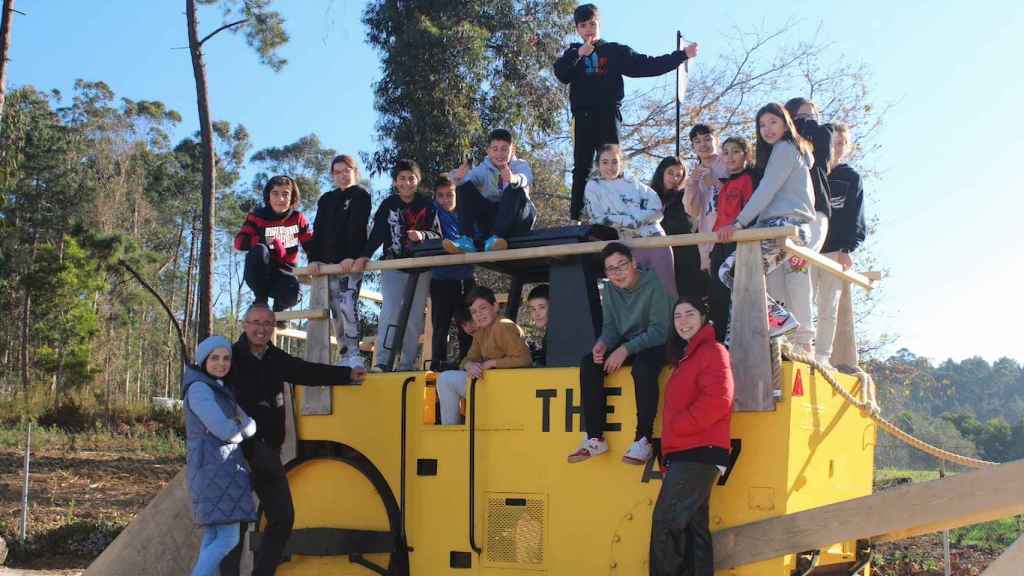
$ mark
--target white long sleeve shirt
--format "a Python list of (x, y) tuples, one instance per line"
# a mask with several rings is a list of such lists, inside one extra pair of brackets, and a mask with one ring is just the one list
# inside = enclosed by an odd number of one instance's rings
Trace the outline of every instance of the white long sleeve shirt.
[(585, 190), (585, 210), (589, 217), (591, 223), (607, 225), (615, 228), (623, 239), (659, 236), (664, 236), (665, 232), (660, 223), (663, 217), (663, 207), (660, 199), (655, 191), (631, 175), (624, 175), (619, 178), (611, 180), (597, 178), (588, 181)]

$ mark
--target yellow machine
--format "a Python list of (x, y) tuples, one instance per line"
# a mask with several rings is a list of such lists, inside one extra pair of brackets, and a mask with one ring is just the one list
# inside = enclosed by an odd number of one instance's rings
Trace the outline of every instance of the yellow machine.
[[(509, 309), (516, 310), (523, 282), (551, 282), (551, 311), (548, 368), (493, 370), (468, 386), (464, 425), (438, 425), (434, 372), (371, 373), (361, 385), (319, 389), (295, 387), (296, 456), (287, 466), (295, 509), (294, 531), (278, 574), (428, 576), (454, 574), (517, 576), (539, 575), (647, 575), (652, 511), (661, 485), (658, 461), (643, 467), (621, 463), (620, 457), (633, 439), (636, 417), (632, 378), (626, 368), (607, 377), (609, 453), (582, 463), (568, 464), (565, 457), (583, 441), (578, 369), (572, 367), (593, 342), (601, 312), (592, 265), (585, 257), (509, 262), (505, 269), (513, 278)], [(734, 315), (757, 319), (758, 325), (733, 324), (742, 342), (757, 336), (755, 368), (769, 373), (768, 378), (748, 379), (752, 355), (740, 360), (736, 338), (733, 349), (738, 394), (761, 399), (758, 408), (738, 405), (732, 419), (732, 463), (713, 491), (710, 504), (711, 532), (871, 494), (876, 429), (872, 420), (839, 396), (821, 375), (802, 363), (782, 361), (780, 378), (772, 389), (764, 308), (764, 291), (757, 246), (740, 251), (754, 272), (737, 280), (754, 283), (756, 297), (734, 304)], [(868, 573), (869, 548), (853, 540), (828, 547), (721, 570), (720, 575), (778, 576)], [(839, 374), (839, 382), (854, 395), (861, 395), (857, 378)], [(312, 305), (326, 301), (326, 281), (313, 285)], [(326, 320), (309, 328), (326, 342)]]
[[(554, 368), (493, 371), (473, 386), (467, 404), (467, 425), (437, 426), (431, 373), (372, 374), (363, 385), (333, 389), (333, 415), (299, 417), (300, 456), (288, 470), (297, 514), (291, 550), (305, 550), (309, 555), (294, 553), (279, 574), (468, 574), (533, 575), (537, 573), (635, 575), (646, 574), (652, 508), (660, 486), (657, 463), (642, 467), (623, 464), (617, 455), (631, 443), (635, 420), (633, 386), (627, 369), (608, 378), (609, 410), (608, 454), (583, 463), (567, 465), (565, 455), (582, 441), (577, 370)], [(876, 429), (870, 419), (843, 401), (824, 380), (800, 363), (783, 364), (783, 394), (775, 412), (736, 413), (732, 419), (733, 464), (714, 490), (710, 506), (712, 531), (870, 494)], [(814, 574), (846, 574), (861, 561), (856, 542), (843, 542), (821, 552)], [(765, 576), (800, 574), (795, 554), (718, 573)], [(366, 549), (392, 552), (347, 555), (360, 537)], [(852, 377), (840, 377), (843, 384), (857, 385)], [(342, 543), (331, 551), (329, 542)]]

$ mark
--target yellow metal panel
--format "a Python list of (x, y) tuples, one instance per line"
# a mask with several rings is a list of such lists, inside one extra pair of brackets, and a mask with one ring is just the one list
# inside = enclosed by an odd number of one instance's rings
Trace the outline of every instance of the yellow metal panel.
[[(407, 528), (411, 573), (416, 576), (440, 574), (646, 574), (651, 512), (661, 484), (657, 464), (641, 467), (622, 463), (620, 457), (632, 440), (636, 419), (632, 379), (627, 368), (607, 378), (610, 431), (605, 432), (611, 451), (588, 462), (567, 465), (565, 457), (583, 441), (577, 369), (492, 370), (477, 385), (477, 413), (474, 539), (479, 546), (506, 546), (503, 558), (537, 558), (537, 537), (542, 538), (542, 562), (505, 562), (472, 553), (472, 569), (449, 568), (451, 552), (470, 552), (469, 485), (469, 450), (467, 425), (439, 426), (431, 423), (433, 391), (424, 391), (425, 373), (372, 374), (363, 385), (333, 389), (333, 415), (299, 417), (299, 438), (329, 440), (351, 446), (367, 456), (384, 475), (397, 497), (399, 492), (401, 387), (406, 377), (416, 377), (407, 390)], [(805, 395), (792, 398), (794, 364), (784, 363), (783, 396), (775, 411), (734, 413), (731, 436), (739, 442), (740, 454), (725, 486), (714, 487), (711, 503), (711, 528), (715, 530), (870, 493), (875, 430), (866, 417), (844, 403), (821, 378), (799, 365)], [(296, 499), (315, 500), (319, 509), (308, 521), (330, 514), (335, 526), (351, 528), (381, 512), (375, 495), (359, 514), (316, 495), (345, 489), (353, 480), (309, 476), (310, 490), (296, 491)], [(544, 502), (544, 518), (539, 534), (535, 516), (521, 515), (495, 532), (489, 523), (488, 498), (497, 495), (532, 496)], [(795, 565), (792, 555), (720, 574), (786, 576)], [(416, 459), (437, 459), (437, 475), (416, 476)], [(842, 543), (822, 563), (847, 561), (853, 543)], [(854, 379), (843, 376), (844, 385), (853, 386)], [(519, 549), (509, 553), (509, 542)], [(340, 567), (348, 560), (334, 559)]]

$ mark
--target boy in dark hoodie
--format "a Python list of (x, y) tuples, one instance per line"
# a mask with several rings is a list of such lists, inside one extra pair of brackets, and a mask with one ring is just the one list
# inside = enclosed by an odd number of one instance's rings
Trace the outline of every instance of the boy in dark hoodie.
[(636, 77), (658, 76), (674, 70), (686, 60), (697, 55), (698, 43), (689, 44), (686, 49), (657, 57), (642, 55), (625, 45), (600, 40), (599, 10), (595, 4), (583, 4), (576, 8), (573, 16), (577, 31), (584, 43), (573, 43), (554, 64), (554, 74), (562, 83), (570, 85), (570, 104), (574, 122), (574, 162), (570, 212), (570, 220), (579, 221), (582, 212), (585, 187), (592, 168), (595, 154), (601, 145), (619, 142), (618, 130), (621, 119), (620, 107), (624, 96), (623, 76)]
[(266, 305), (269, 297), (274, 300), (273, 311), (283, 311), (295, 305), (299, 298), (299, 284), (293, 273), (298, 256), (299, 244), (307, 251), (312, 235), (307, 218), (297, 209), (300, 199), (299, 187), (290, 177), (278, 175), (270, 179), (265, 186), (263, 192), (264, 205), (248, 213), (234, 241), (234, 249), (247, 252), (245, 264), (244, 278), (254, 295), (256, 303)]
[[(383, 245), (382, 260), (408, 257), (412, 245), (427, 239), (440, 239), (440, 229), (433, 202), (417, 192), (421, 179), (421, 169), (414, 160), (402, 159), (397, 161), (391, 172), (396, 193), (383, 200), (374, 215), (370, 234), (362, 253), (352, 266), (352, 272), (361, 274), (374, 252)], [(378, 324), (377, 347), (377, 364), (370, 371), (381, 372), (390, 368), (393, 357), (400, 347), (401, 359), (398, 369), (404, 371), (412, 370), (417, 356), (418, 342), (424, 327), (425, 308), (431, 275), (429, 271), (419, 273), (402, 342), (395, 342), (406, 287), (410, 274), (402, 270), (384, 270), (380, 276), (383, 299)]]
[[(472, 264), (433, 268), (431, 273), (430, 290), (432, 333), (432, 342), (431, 369), (438, 370), (447, 365), (447, 346), (450, 326), (458, 309), (465, 308), (465, 298), (475, 286)], [(455, 184), (447, 174), (440, 174), (434, 186), (434, 205), (443, 238), (448, 241), (461, 237), (460, 222), (457, 212), (457, 198)], [(457, 324), (460, 359), (466, 355), (472, 343), (472, 337)]]

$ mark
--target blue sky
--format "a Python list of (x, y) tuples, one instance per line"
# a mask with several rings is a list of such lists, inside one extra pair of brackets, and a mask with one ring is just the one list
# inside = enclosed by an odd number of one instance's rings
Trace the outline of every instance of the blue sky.
[[(603, 1), (602, 36), (655, 55), (672, 48), (676, 28), (702, 45), (701, 58), (710, 59), (731, 50), (723, 39), (736, 27), (775, 29), (794, 17), (801, 21), (786, 40), (797, 41), (820, 29), (833, 43), (829, 54), (867, 63), (872, 75), (875, 100), (894, 104), (877, 139), (882, 150), (869, 161), (881, 175), (865, 182), (871, 210), (882, 219), (874, 241), (879, 259), (893, 274), (884, 281), (882, 308), (869, 330), (898, 334), (898, 345), (934, 359), (1009, 356), (1024, 360), (1019, 344), (1024, 311), (1019, 301), (1024, 279), (1017, 250), (1019, 217), (1024, 211), (1024, 180), (1018, 167), (1024, 155), (1024, 82), (1016, 72), (1024, 46), (1024, 9), (1016, 2), (890, 2), (680, 2), (676, 0)], [(342, 152), (370, 151), (375, 148), (371, 84), (379, 77), (379, 58), (365, 43), (360, 16), (365, 3), (342, 0), (280, 1), (292, 39), (282, 52), (290, 64), (278, 75), (261, 65), (239, 37), (222, 35), (209, 43), (206, 52), (214, 117), (247, 126), (256, 149), (289, 143), (313, 131), (328, 145)], [(9, 85), (31, 84), (41, 89), (57, 88), (69, 94), (75, 78), (106, 81), (119, 96), (135, 99), (160, 99), (184, 115), (179, 138), (196, 129), (195, 95), (188, 52), (177, 48), (185, 45), (184, 1), (110, 0), (103, 2), (22, 0), (17, 7), (28, 14), (14, 21)], [(201, 17), (203, 31), (221, 23), (219, 10), (206, 8)], [(627, 87), (642, 90), (651, 81), (633, 81)]]

